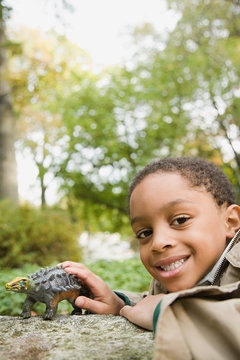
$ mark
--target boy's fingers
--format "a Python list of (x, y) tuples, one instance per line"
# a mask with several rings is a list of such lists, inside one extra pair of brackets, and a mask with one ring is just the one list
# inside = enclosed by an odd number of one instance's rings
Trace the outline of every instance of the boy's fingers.
[(125, 317), (128, 318), (128, 316), (133, 309), (134, 308), (128, 305), (124, 306), (120, 311), (120, 315)]
[(64, 269), (67, 267), (71, 267), (80, 268), (78, 269), (86, 268), (83, 264), (69, 261), (65, 261), (65, 262), (59, 264), (56, 266), (62, 266), (63, 270)]
[(87, 310), (93, 313), (102, 314), (106, 314), (108, 313), (105, 304), (102, 303), (83, 296), (79, 297), (78, 297), (75, 302), (75, 305), (79, 307)]
[(153, 316), (147, 312), (145, 313), (141, 311), (139, 312), (136, 308), (136, 306), (133, 307), (129, 306), (124, 306), (120, 311), (120, 315), (126, 318), (127, 319), (131, 322), (137, 325), (146, 329), (151, 330), (153, 329)]
[(108, 288), (104, 281), (98, 276), (85, 267), (81, 268), (69, 267), (65, 267), (65, 271), (74, 275), (77, 275), (79, 279), (83, 281), (90, 288), (92, 292), (96, 297), (101, 296), (108, 290)]

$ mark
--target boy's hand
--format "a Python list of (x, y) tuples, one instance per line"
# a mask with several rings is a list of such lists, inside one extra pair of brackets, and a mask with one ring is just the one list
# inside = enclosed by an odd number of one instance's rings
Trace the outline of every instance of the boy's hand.
[(121, 310), (119, 315), (123, 316), (133, 323), (141, 327), (149, 330), (153, 330), (153, 316), (155, 309), (157, 305), (161, 300), (163, 298), (164, 294), (160, 294), (156, 295), (149, 295), (132, 307), (130, 306), (124, 306)]
[(119, 315), (120, 309), (125, 305), (124, 301), (117, 296), (107, 285), (102, 279), (92, 272), (82, 264), (68, 261), (61, 263), (62, 268), (67, 272), (75, 275), (88, 286), (93, 294), (94, 298), (92, 299), (83, 296), (79, 296), (74, 303), (80, 308), (85, 309), (93, 313), (100, 314), (108, 314)]

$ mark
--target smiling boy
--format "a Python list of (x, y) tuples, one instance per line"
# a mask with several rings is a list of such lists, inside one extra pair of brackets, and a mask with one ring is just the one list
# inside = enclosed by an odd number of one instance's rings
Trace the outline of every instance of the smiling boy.
[[(136, 298), (135, 294), (112, 292), (103, 281), (82, 265), (69, 262), (64, 263), (65, 270), (75, 274), (89, 285), (96, 298), (90, 299), (81, 297), (76, 300), (76, 305), (95, 313), (120, 314), (136, 324), (150, 330), (156, 326), (156, 335), (155, 358), (176, 358), (180, 359), (205, 358), (235, 358), (236, 354), (240, 354), (239, 322), (240, 318), (240, 238), (239, 234), (240, 222), (240, 210), (232, 186), (227, 177), (216, 165), (199, 158), (165, 158), (146, 166), (134, 179), (129, 189), (129, 212), (132, 228), (139, 242), (140, 255), (142, 262), (153, 278), (148, 296)], [(208, 334), (209, 329), (208, 320), (219, 306), (221, 307), (221, 318), (220, 325)], [(225, 327), (231, 335), (228, 340), (221, 334)], [(216, 340), (222, 344), (226, 344), (220, 352), (216, 349)], [(202, 358), (199, 353), (204, 344), (206, 350)], [(179, 348), (172, 346), (174, 341), (178, 343)], [(231, 318), (231, 326), (227, 323)]]
[(141, 260), (149, 273), (165, 287), (169, 293), (193, 287), (211, 268), (219, 258), (226, 246), (226, 238), (230, 239), (235, 233), (234, 228), (226, 227), (225, 218), (234, 209), (233, 205), (227, 212), (225, 207), (219, 207), (209, 193), (190, 188), (187, 182), (181, 175), (174, 174), (156, 174), (146, 177), (135, 189), (131, 197), (130, 208), (132, 228), (139, 242)]

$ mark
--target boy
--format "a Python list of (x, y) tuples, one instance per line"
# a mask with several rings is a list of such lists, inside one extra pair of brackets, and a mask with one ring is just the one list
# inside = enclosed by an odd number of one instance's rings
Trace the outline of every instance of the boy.
[[(139, 326), (151, 330), (156, 327), (155, 358), (180, 359), (202, 358), (207, 359), (233, 359), (240, 355), (239, 321), (240, 317), (240, 238), (239, 234), (240, 222), (240, 210), (231, 184), (224, 173), (216, 165), (199, 158), (182, 157), (184, 158), (166, 158), (147, 165), (134, 179), (129, 189), (129, 213), (133, 230), (139, 242), (141, 260), (153, 278), (148, 296), (143, 297), (128, 293), (112, 292), (103, 281), (81, 264), (66, 262), (63, 265), (66, 271), (75, 274), (90, 287), (94, 295), (94, 299), (79, 297), (76, 301), (77, 306), (99, 314), (120, 314)], [(208, 319), (211, 324), (217, 324), (210, 330)]]

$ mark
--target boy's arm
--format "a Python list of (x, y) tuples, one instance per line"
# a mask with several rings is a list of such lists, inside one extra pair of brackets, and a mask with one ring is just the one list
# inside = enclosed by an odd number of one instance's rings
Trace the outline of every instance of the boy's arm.
[(64, 270), (68, 273), (74, 274), (87, 285), (90, 289), (93, 295), (93, 299), (88, 298), (83, 296), (79, 296), (74, 303), (80, 308), (85, 309), (93, 313), (100, 314), (108, 314), (119, 315), (121, 308), (125, 306), (125, 302), (110, 289), (107, 285), (102, 279), (92, 272), (82, 264), (68, 261), (61, 264)]
[(165, 294), (158, 294), (156, 295), (148, 295), (134, 306), (124, 306), (120, 311), (120, 315), (124, 316), (125, 317), (130, 321), (135, 324), (139, 326), (149, 330), (153, 330), (153, 325), (154, 313), (157, 307), (157, 306), (162, 299)]

